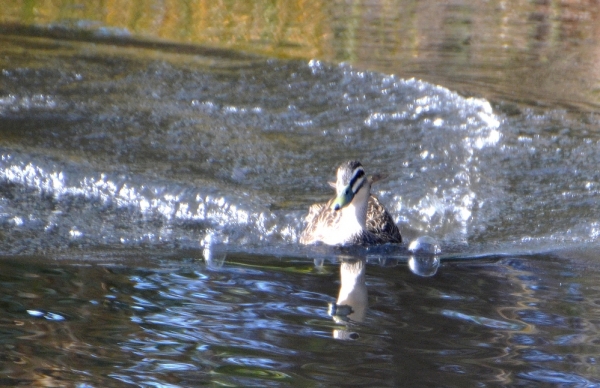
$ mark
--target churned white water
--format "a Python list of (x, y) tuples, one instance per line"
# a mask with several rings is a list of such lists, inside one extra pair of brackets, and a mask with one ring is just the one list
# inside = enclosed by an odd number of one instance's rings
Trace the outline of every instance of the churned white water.
[[(225, 70), (205, 66), (176, 65), (162, 60), (121, 64), (128, 69), (126, 77), (115, 77), (116, 68), (98, 63), (82, 68), (56, 57), (40, 70), (4, 70), (1, 77), (12, 93), (0, 96), (0, 115), (12, 138), (1, 143), (0, 180), (5, 193), (0, 204), (0, 220), (6, 229), (5, 252), (82, 244), (88, 246), (135, 246), (141, 244), (169, 244), (199, 248), (207, 234), (237, 248), (296, 245), (308, 206), (334, 195), (327, 182), (333, 180), (337, 164), (348, 159), (360, 159), (368, 174), (383, 173), (387, 178), (372, 187), (398, 223), (407, 242), (428, 235), (445, 245), (468, 248), (475, 245), (484, 251), (512, 245), (542, 247), (596, 241), (600, 228), (597, 218), (599, 140), (592, 119), (571, 118), (559, 110), (541, 114), (525, 109), (508, 117), (484, 99), (465, 97), (443, 87), (418, 80), (356, 70), (348, 65), (328, 65), (318, 61), (300, 62), (259, 61)], [(23, 232), (27, 231), (27, 246), (14, 246)]]

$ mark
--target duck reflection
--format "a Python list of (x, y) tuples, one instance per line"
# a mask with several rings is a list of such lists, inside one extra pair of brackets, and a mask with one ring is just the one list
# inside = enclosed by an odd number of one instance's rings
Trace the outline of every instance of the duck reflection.
[[(367, 258), (349, 257), (337, 257), (340, 262), (340, 277), (341, 283), (338, 297), (335, 303), (330, 303), (328, 312), (337, 324), (345, 324), (345, 329), (335, 329), (332, 336), (337, 339), (359, 339), (359, 334), (350, 330), (353, 323), (360, 323), (364, 321), (368, 305), (368, 295), (365, 277)], [(427, 237), (415, 240), (408, 249), (412, 254), (408, 259), (407, 265), (413, 274), (423, 277), (430, 277), (435, 275), (440, 267), (439, 246), (434, 239)], [(398, 258), (382, 256), (376, 259), (381, 267), (395, 267), (402, 261)], [(314, 264), (317, 265), (317, 259)]]
[(368, 296), (365, 278), (366, 260), (362, 258), (354, 259), (341, 259), (340, 270), (341, 285), (338, 297), (336, 303), (331, 303), (329, 307), (329, 313), (333, 318), (336, 323), (343, 323), (347, 324), (346, 329), (335, 329), (332, 336), (337, 339), (356, 339), (359, 337), (358, 333), (349, 331), (349, 325), (353, 322), (363, 322), (365, 317), (368, 303)]

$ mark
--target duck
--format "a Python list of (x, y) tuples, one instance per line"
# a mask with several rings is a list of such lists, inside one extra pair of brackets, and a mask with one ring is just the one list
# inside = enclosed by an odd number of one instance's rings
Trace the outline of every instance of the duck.
[(300, 236), (300, 244), (307, 245), (319, 243), (335, 246), (361, 245), (367, 246), (391, 243), (398, 244), (403, 241), (399, 230), (392, 217), (375, 195), (371, 194), (371, 187), (373, 183), (380, 179), (380, 176), (367, 177), (361, 163), (356, 160), (343, 162), (337, 169), (337, 181), (329, 184), (335, 188), (337, 196), (326, 203), (319, 203), (311, 205), (305, 220), (306, 226)]

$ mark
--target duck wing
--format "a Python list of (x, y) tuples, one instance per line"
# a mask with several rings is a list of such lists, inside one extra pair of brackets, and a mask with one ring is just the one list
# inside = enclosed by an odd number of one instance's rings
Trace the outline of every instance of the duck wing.
[(400, 232), (392, 217), (375, 195), (371, 195), (368, 202), (366, 226), (367, 226), (367, 230), (377, 237), (381, 242), (379, 243), (402, 243), (402, 238)]

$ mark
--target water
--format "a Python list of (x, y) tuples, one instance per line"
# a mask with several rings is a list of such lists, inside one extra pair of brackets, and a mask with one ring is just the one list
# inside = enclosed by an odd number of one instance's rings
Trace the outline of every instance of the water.
[(365, 297), (353, 296), (354, 301), (367, 300), (362, 322), (335, 320), (328, 314), (328, 304), (335, 303), (340, 286), (340, 264), (331, 261), (316, 265), (305, 258), (258, 256), (232, 253), (221, 266), (208, 265), (195, 253), (177, 253), (173, 255), (105, 256), (69, 261), (21, 257), (1, 260), (2, 310), (1, 333), (3, 385), (63, 385), (71, 381), (94, 386), (188, 386), (203, 385), (268, 386), (411, 386), (438, 386), (443, 381), (446, 386), (485, 385), (528, 385), (534, 382), (592, 386), (598, 383), (598, 337), (597, 333), (599, 289), (591, 278), (598, 275), (594, 269), (583, 279), (578, 269), (564, 270), (570, 259), (554, 255), (529, 255), (445, 263), (435, 277), (416, 277), (401, 263), (383, 265), (369, 258), (362, 286), (342, 277), (342, 283)]
[(348, 65), (328, 65), (314, 60), (310, 62), (219, 58), (218, 66), (205, 57), (132, 58), (112, 47), (94, 47), (74, 59), (65, 60), (63, 48), (56, 48), (40, 62), (14, 55), (3, 71), (3, 93), (0, 103), (5, 134), (0, 163), (4, 194), (3, 219), (6, 237), (0, 245), (4, 252), (19, 253), (76, 245), (81, 247), (170, 245), (188, 248), (201, 248), (202, 235), (217, 234), (220, 240), (238, 246), (296, 245), (308, 205), (332, 195), (328, 185), (340, 160), (359, 159), (368, 171), (388, 175), (375, 189), (408, 237), (428, 234), (449, 244), (470, 246), (481, 244), (486, 252), (491, 244), (541, 241), (546, 245), (595, 241), (598, 233), (594, 199), (598, 191), (596, 116), (573, 117), (559, 110), (541, 114), (527, 109), (515, 117), (494, 109), (487, 100), (463, 97), (447, 89), (418, 80), (356, 70)]
[[(0, 212), (1, 378), (4, 385), (159, 386), (225, 385), (242, 386), (415, 386), (526, 385), (534, 383), (598, 386), (598, 290), (597, 284), (599, 123), (593, 113), (531, 107), (468, 97), (442, 86), (353, 66), (316, 60), (269, 59), (233, 52), (180, 50), (178, 45), (156, 47), (143, 42), (88, 43), (85, 39), (53, 40), (20, 34), (3, 36), (0, 60)], [(359, 158), (367, 171), (388, 176), (373, 188), (398, 223), (406, 243), (399, 247), (342, 250), (297, 245), (308, 205), (333, 195), (328, 185), (340, 161)]]

